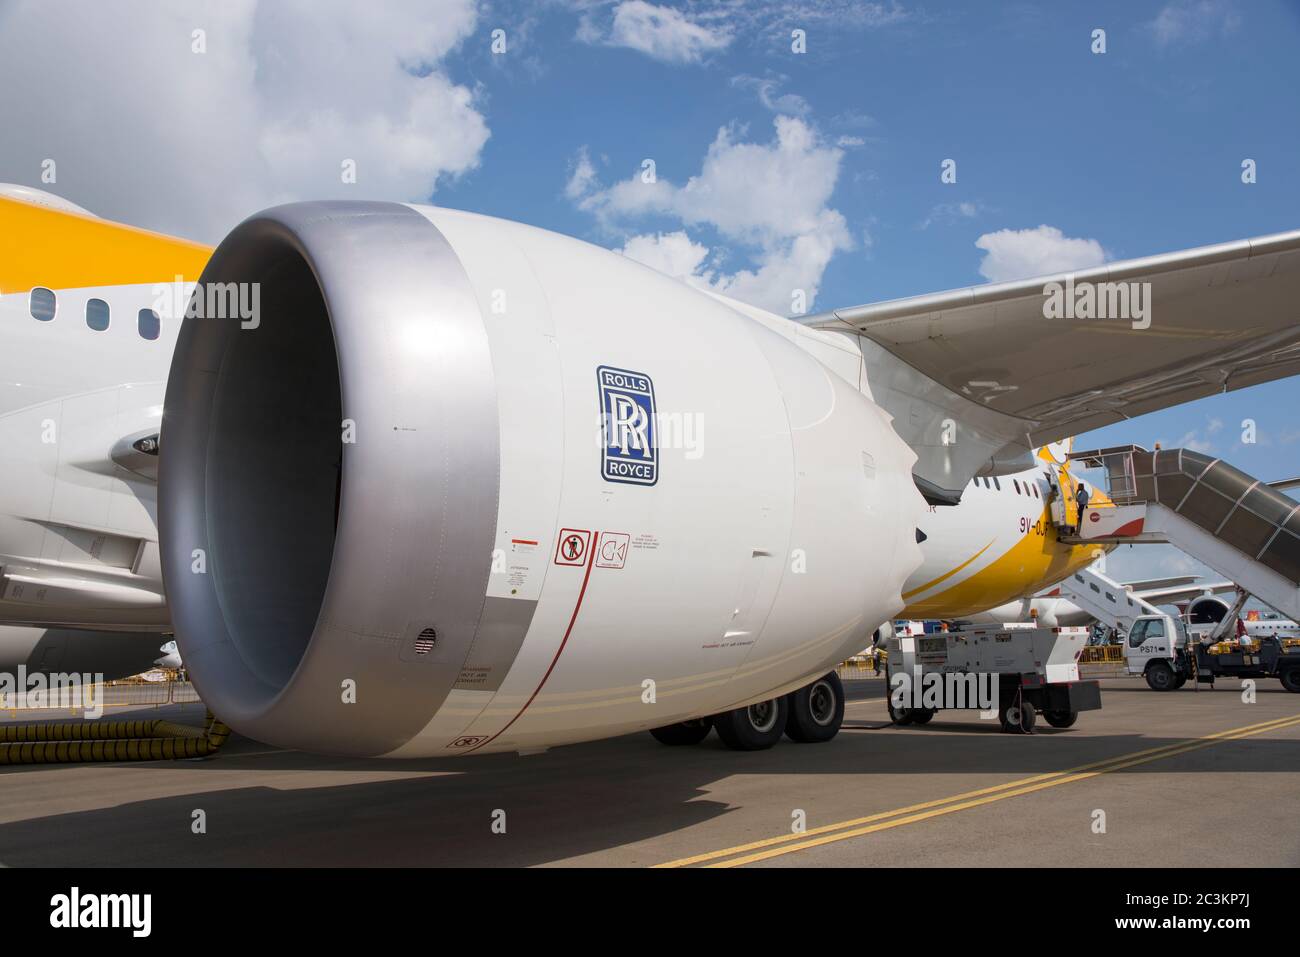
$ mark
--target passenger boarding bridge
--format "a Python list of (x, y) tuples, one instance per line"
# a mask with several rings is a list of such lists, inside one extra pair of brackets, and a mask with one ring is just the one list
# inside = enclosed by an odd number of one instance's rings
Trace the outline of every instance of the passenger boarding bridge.
[(1083, 508), (1076, 535), (1063, 536), (1064, 541), (1101, 544), (1169, 541), (1287, 617), (1300, 620), (1300, 503), (1267, 484), (1216, 458), (1186, 449), (1148, 451), (1136, 445), (1072, 453), (1069, 458), (1089, 468), (1104, 468), (1111, 502)]

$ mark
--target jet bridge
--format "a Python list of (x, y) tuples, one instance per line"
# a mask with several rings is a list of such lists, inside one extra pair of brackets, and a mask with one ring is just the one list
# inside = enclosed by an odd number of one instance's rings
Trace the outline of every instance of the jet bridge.
[(1087, 467), (1104, 469), (1110, 502), (1084, 508), (1077, 532), (1063, 539), (1074, 543), (1118, 544), (1144, 542), (1170, 542), (1288, 617), (1300, 619), (1300, 503), (1218, 458), (1186, 449), (1148, 451), (1136, 445), (1072, 453), (1069, 457)]

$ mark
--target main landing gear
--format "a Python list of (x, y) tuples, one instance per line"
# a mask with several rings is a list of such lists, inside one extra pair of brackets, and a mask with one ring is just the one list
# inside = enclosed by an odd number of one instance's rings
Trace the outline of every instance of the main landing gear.
[(843, 721), (845, 700), (841, 679), (832, 671), (808, 685), (790, 694), (712, 716), (654, 729), (650, 732), (661, 743), (672, 746), (698, 744), (708, 735), (710, 728), (716, 729), (721, 740), (731, 749), (746, 751), (764, 750), (773, 746), (784, 734), (797, 743), (816, 743), (830, 740), (838, 733)]

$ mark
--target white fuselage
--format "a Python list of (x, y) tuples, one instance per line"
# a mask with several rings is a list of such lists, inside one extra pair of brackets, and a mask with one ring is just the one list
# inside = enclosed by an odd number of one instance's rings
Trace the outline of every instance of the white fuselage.
[[(5, 477), (0, 486), (0, 621), (165, 632), (169, 624), (159, 576), (156, 522), (156, 483), (150, 474), (151, 458), (130, 448), (130, 442), (159, 432), (165, 383), (178, 323), (164, 320), (158, 340), (144, 340), (137, 331), (137, 314), (156, 298), (149, 285), (57, 290), (57, 314), (51, 322), (32, 318), (27, 292), (0, 294), (0, 473)], [(85, 320), (86, 303), (93, 298), (109, 303), (111, 322), (105, 331), (91, 330)]]

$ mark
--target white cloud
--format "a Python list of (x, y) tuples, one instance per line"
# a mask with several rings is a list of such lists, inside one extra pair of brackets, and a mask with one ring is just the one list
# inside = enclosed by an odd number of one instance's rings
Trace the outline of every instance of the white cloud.
[(732, 78), (730, 82), (733, 87), (754, 91), (762, 105), (772, 112), (796, 116), (805, 116), (812, 111), (809, 104), (802, 96), (792, 93), (780, 93), (779, 89), (789, 78), (783, 75), (763, 77), (757, 77), (749, 75), (740, 75)]
[(1155, 19), (1147, 25), (1158, 45), (1163, 47), (1176, 44), (1200, 42), (1217, 33), (1227, 34), (1238, 28), (1241, 19), (1232, 4), (1218, 0), (1172, 0), (1160, 10)]
[[(217, 240), (240, 219), (271, 204), (305, 198), (425, 200), (444, 179), (476, 168), (489, 131), (473, 90), (450, 79), (440, 64), (474, 30), (477, 16), (474, 0), (445, 0), (434, 17), (419, 0), (369, 5), (281, 0), (233, 0), (164, 5), (140, 0), (67, 6), (21, 0), (0, 13), (0, 84), (21, 94), (0, 99), (0, 177), (37, 186), (42, 158), (56, 159), (59, 180), (49, 188), (106, 217), (205, 240)], [(357, 184), (342, 183), (342, 162), (349, 158), (357, 163)], [(206, 53), (192, 52), (192, 30), (206, 31)]]
[(647, 214), (673, 214), (687, 224), (711, 223), (728, 237), (752, 243), (794, 237), (829, 226), (841, 215), (826, 208), (837, 179), (843, 153), (839, 149), (822, 145), (813, 128), (798, 118), (779, 116), (774, 121), (776, 140), (767, 144), (737, 142), (734, 128), (722, 127), (708, 150), (700, 172), (680, 188), (662, 177), (647, 185), (638, 174), (588, 198), (585, 205), (608, 219)]
[(1164, 438), (1157, 440), (1162, 448), (1186, 448), (1203, 453), (1210, 453), (1216, 451), (1213, 436), (1222, 431), (1224, 427), (1223, 419), (1216, 417), (1207, 417), (1204, 429), (1191, 429), (1185, 432), (1181, 438), (1171, 443)]
[(590, 159), (588, 148), (584, 146), (580, 150), (573, 165), (573, 170), (565, 188), (565, 195), (572, 200), (577, 200), (583, 197), (591, 191), (596, 177), (596, 171)]
[(980, 202), (963, 201), (955, 203), (944, 203), (935, 205), (924, 220), (919, 224), (919, 228), (924, 230), (936, 223), (951, 223), (963, 218), (975, 218), (984, 208)]
[[(704, 159), (700, 173), (679, 186), (661, 177), (648, 184), (638, 174), (604, 189), (593, 180), (577, 203), (612, 231), (646, 217), (670, 217), (687, 226), (712, 228), (725, 240), (750, 248), (754, 267), (729, 273), (702, 267), (707, 257), (699, 256), (690, 274), (701, 284), (780, 313), (789, 313), (794, 289), (803, 290), (811, 305), (827, 265), (836, 252), (853, 248), (854, 242), (842, 214), (828, 205), (838, 177), (843, 151), (823, 144), (813, 128), (798, 118), (779, 116), (774, 120), (776, 139), (766, 144), (739, 142), (733, 128), (720, 128)], [(680, 239), (667, 239), (673, 248), (649, 252), (652, 238), (662, 247), (666, 237), (638, 237), (628, 243), (643, 261), (683, 263), (686, 242), (700, 249), (683, 231)], [(714, 251), (712, 262), (722, 262), (729, 252), (725, 247)]]
[(704, 263), (710, 253), (708, 247), (692, 241), (684, 230), (679, 232), (643, 234), (630, 238), (619, 251), (625, 256), (675, 278), (689, 281), (705, 276)]
[(747, 19), (756, 28), (776, 28), (785, 44), (789, 42), (789, 29), (801, 26), (823, 28), (829, 26), (838, 32), (877, 29), (896, 25), (913, 19), (913, 14), (897, 0), (882, 2), (865, 2), (861, 0), (745, 0), (740, 4), (731, 4), (736, 15)]
[(551, 0), (579, 14), (575, 38), (586, 44), (628, 47), (668, 63), (695, 63), (740, 41), (769, 45), (789, 55), (792, 29), (804, 29), (814, 43), (927, 18), (905, 8), (898, 0), (867, 2), (863, 0), (689, 0), (668, 5), (636, 0)]
[(733, 38), (725, 26), (708, 26), (691, 19), (675, 8), (648, 3), (643, 0), (625, 0), (615, 6), (608, 26), (603, 28), (597, 24), (594, 11), (587, 11), (580, 19), (577, 38), (585, 43), (631, 48), (663, 63), (698, 63), (708, 54), (725, 49)]
[(978, 270), (989, 281), (998, 282), (1082, 269), (1099, 265), (1106, 260), (1106, 252), (1097, 240), (1066, 237), (1057, 227), (1041, 225), (1034, 229), (1015, 230), (1007, 229), (981, 235), (974, 244), (986, 252)]

